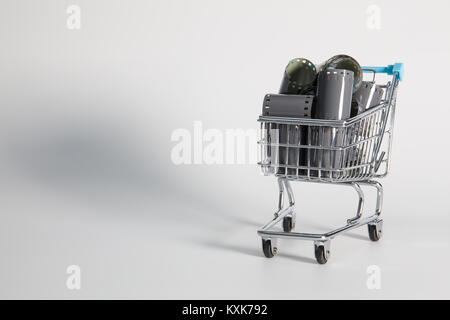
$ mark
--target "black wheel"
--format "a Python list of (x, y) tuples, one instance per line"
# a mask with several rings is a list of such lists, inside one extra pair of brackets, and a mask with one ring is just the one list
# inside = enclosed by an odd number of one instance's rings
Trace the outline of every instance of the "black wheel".
[(273, 249), (271, 240), (268, 240), (262, 239), (262, 244), (263, 252), (265, 256), (265, 257), (270, 258), (274, 257), (275, 253), (276, 255), (277, 248), (274, 248)]
[(369, 237), (371, 241), (376, 241), (380, 240), (381, 236), (381, 230), (378, 230), (377, 225), (374, 225), (368, 224), (368, 231)]
[(290, 232), (293, 228), (294, 227), (293, 218), (289, 216), (287, 216), (283, 218), (283, 230), (286, 232)]
[(322, 246), (315, 246), (315, 255), (316, 259), (319, 264), (323, 264), (327, 263), (328, 258), (329, 254), (329, 251), (326, 250), (324, 246), (320, 245)]

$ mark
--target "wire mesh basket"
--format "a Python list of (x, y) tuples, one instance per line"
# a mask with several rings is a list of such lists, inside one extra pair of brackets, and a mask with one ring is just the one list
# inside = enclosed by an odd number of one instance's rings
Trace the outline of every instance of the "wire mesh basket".
[(381, 87), (385, 90), (384, 97), (380, 104), (355, 117), (348, 120), (329, 120), (259, 116), (261, 126), (259, 143), (260, 147), (260, 159), (259, 164), (264, 175), (273, 175), (291, 180), (298, 180), (332, 182), (344, 182), (365, 180), (376, 177), (381, 177), (387, 174), (390, 154), (391, 124), (393, 120), (395, 101), (395, 92), (391, 82)]

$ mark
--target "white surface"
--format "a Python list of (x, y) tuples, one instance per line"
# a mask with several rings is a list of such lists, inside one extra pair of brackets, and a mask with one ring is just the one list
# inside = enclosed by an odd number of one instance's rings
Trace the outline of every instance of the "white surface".
[[(65, 26), (66, 2), (2, 1), (0, 12), (0, 215), (0, 298), (349, 298), (449, 298), (450, 245), (447, 171), (449, 106), (447, 93), (449, 2), (438, 1), (416, 4), (406, 1), (380, 1), (382, 28), (378, 31), (368, 30), (365, 24), (368, 1), (328, 2), (195, 1), (187, 3), (175, 1), (77, 1), (82, 10), (82, 30), (69, 32)], [(276, 179), (260, 176), (256, 165), (228, 166), (175, 166), (170, 162), (171, 132), (178, 127), (192, 129), (193, 120), (201, 120), (206, 128), (255, 128), (264, 93), (277, 91), (283, 68), (291, 57), (304, 56), (318, 63), (337, 53), (349, 53), (364, 65), (405, 62), (406, 76), (399, 90), (391, 175), (385, 180), (384, 237), (378, 244), (369, 242), (366, 227), (332, 240), (330, 262), (322, 267), (314, 262), (312, 242), (281, 241), (279, 255), (273, 259), (263, 258), (256, 229), (272, 217), (277, 201)], [(356, 194), (352, 189), (299, 183), (295, 185), (298, 211), (297, 231), (323, 231), (344, 223), (356, 211)], [(82, 289), (76, 292), (66, 289), (66, 266), (78, 264), (82, 271)], [(367, 269), (371, 264), (381, 267), (382, 290), (367, 290)], [(374, 206), (369, 201), (366, 212)]]
[[(146, 194), (122, 194), (119, 198), (112, 196), (106, 205), (101, 191), (96, 194), (80, 194), (100, 201), (82, 206), (79, 196), (50, 193), (37, 195), (35, 186), (13, 186), (1, 192), (9, 199), (3, 206), (14, 213), (2, 227), (2, 296), (13, 298), (274, 298), (448, 298), (449, 264), (446, 254), (449, 248), (448, 219), (443, 215), (427, 216), (427, 206), (411, 205), (411, 200), (400, 189), (386, 182), (384, 239), (375, 244), (368, 240), (366, 228), (357, 229), (332, 241), (332, 255), (328, 264), (322, 266), (315, 263), (312, 242), (281, 240), (279, 255), (272, 259), (262, 257), (259, 239), (255, 233), (258, 226), (270, 218), (276, 203), (275, 183), (270, 179), (257, 176), (253, 169), (226, 168), (230, 174), (236, 172), (255, 176), (254, 182), (260, 179), (258, 193), (272, 195), (265, 198), (254, 192), (238, 195), (232, 191), (220, 201), (210, 201), (207, 194), (196, 199), (190, 193), (175, 197), (168, 197), (157, 192)], [(298, 196), (298, 215), (297, 230), (320, 231), (343, 224), (356, 208), (356, 193), (349, 188), (312, 185), (299, 183), (296, 189)], [(65, 288), (65, 268), (73, 263), (82, 267), (82, 290), (70, 291)], [(366, 269), (370, 265), (378, 265), (381, 269), (382, 290), (368, 290)], [(343, 198), (339, 206), (329, 202), (316, 204), (316, 196), (325, 197), (324, 191)]]

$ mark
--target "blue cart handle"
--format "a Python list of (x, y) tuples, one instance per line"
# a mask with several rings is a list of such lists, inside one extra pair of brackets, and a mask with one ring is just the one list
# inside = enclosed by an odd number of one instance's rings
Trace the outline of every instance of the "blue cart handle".
[(389, 75), (393, 75), (393, 74), (397, 73), (399, 82), (400, 81), (402, 81), (404, 76), (404, 67), (403, 63), (396, 63), (393, 65), (389, 65), (385, 67), (379, 67), (363, 66), (360, 68), (365, 69), (371, 69), (369, 70), (363, 70), (363, 72), (371, 72), (372, 69), (378, 73), (385, 73)]

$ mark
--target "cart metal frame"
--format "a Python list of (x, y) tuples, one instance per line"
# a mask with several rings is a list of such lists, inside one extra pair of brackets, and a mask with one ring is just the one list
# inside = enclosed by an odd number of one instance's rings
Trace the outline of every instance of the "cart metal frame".
[[(327, 263), (330, 253), (330, 242), (335, 236), (368, 224), (369, 238), (373, 241), (379, 240), (382, 235), (383, 221), (380, 217), (383, 199), (383, 186), (373, 178), (382, 178), (388, 175), (393, 133), (397, 88), (403, 77), (403, 64), (397, 63), (386, 67), (362, 67), (364, 73), (373, 72), (373, 82), (376, 82), (376, 74), (384, 73), (392, 76), (388, 83), (379, 85), (385, 90), (383, 99), (380, 104), (353, 118), (339, 121), (330, 120), (287, 118), (260, 116), (258, 120), (261, 124), (261, 138), (258, 142), (261, 152), (260, 164), (263, 174), (277, 176), (279, 191), (278, 208), (273, 218), (256, 232), (262, 239), (263, 251), (266, 257), (271, 258), (278, 252), (278, 238), (314, 241), (314, 250), (317, 263), (322, 264)], [(298, 181), (344, 185), (353, 188), (358, 194), (358, 203), (356, 215), (348, 219), (344, 226), (325, 233), (313, 233), (291, 232), (296, 222), (295, 201), (290, 181)], [(361, 185), (376, 188), (376, 199), (375, 212), (367, 217), (363, 218), (364, 194)], [(307, 141), (302, 143), (298, 137), (294, 137), (294, 144), (289, 134), (293, 129), (294, 135), (300, 135), (303, 130), (308, 130)], [(279, 129), (283, 126), (287, 131), (286, 141), (280, 141)], [(273, 229), (279, 222), (283, 222), (283, 232)], [(306, 151), (308, 155), (307, 162), (301, 162), (300, 157)], [(296, 156), (293, 160), (288, 158), (292, 153)], [(314, 155), (317, 159), (316, 163), (310, 160)], [(332, 142), (326, 140), (329, 134), (332, 138)], [(285, 195), (287, 195), (287, 206), (285, 206)], [(280, 155), (285, 155), (283, 160)]]

